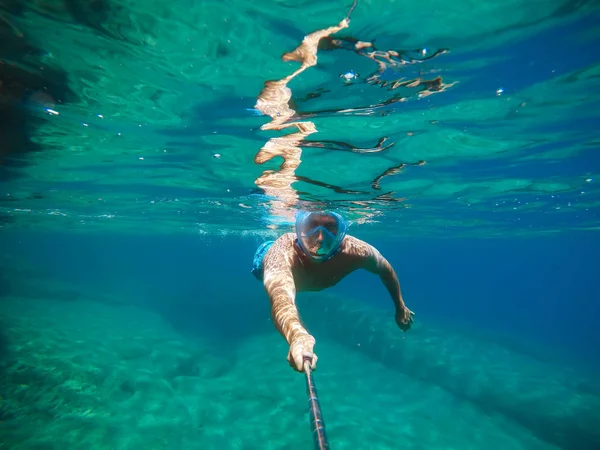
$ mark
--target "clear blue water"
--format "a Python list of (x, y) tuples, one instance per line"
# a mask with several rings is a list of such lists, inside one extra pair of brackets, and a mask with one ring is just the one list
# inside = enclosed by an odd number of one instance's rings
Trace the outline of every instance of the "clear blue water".
[[(403, 335), (394, 324), (392, 303), (383, 285), (372, 274), (356, 272), (330, 290), (297, 296), (301, 316), (316, 339), (320, 365), (315, 373), (332, 449), (595, 449), (600, 447), (598, 256), (599, 203), (600, 10), (596, 1), (392, 2), (358, 0), (348, 28), (335, 35), (374, 43), (379, 51), (396, 50), (395, 64), (382, 70), (364, 53), (321, 46), (317, 63), (290, 81), (292, 122), (310, 123), (316, 130), (291, 144), (275, 139), (298, 129), (263, 129), (271, 118), (255, 113), (264, 82), (289, 76), (300, 64), (280, 59), (313, 31), (338, 24), (348, 12), (348, 2), (240, 2), (75, 0), (27, 2), (0, 1), (0, 447), (14, 449), (192, 449), (311, 449), (303, 376), (288, 368), (285, 342), (274, 329), (264, 288), (250, 274), (253, 254), (261, 242), (291, 230), (294, 211), (325, 207), (335, 208), (351, 220), (350, 233), (376, 246), (396, 268), (407, 305), (417, 314), (413, 328)], [(447, 87), (429, 95), (422, 83), (439, 75)], [(263, 163), (254, 159), (270, 152), (276, 157)], [(347, 82), (342, 76), (350, 71), (358, 75)], [(391, 90), (394, 81), (411, 83)]]

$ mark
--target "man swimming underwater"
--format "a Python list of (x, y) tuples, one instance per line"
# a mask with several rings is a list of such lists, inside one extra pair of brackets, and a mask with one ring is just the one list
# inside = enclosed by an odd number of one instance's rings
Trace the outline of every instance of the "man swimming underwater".
[(414, 313), (405, 306), (396, 274), (389, 262), (371, 245), (347, 234), (347, 223), (342, 216), (334, 212), (302, 212), (297, 216), (295, 225), (296, 233), (286, 233), (276, 240), (263, 243), (256, 252), (252, 272), (256, 278), (263, 282), (271, 303), (271, 312), (276, 328), (286, 340), (290, 347), (287, 360), (296, 371), (302, 371), (305, 359), (309, 361), (314, 371), (318, 357), (312, 352), (316, 341), (307, 331), (301, 323), (295, 301), (296, 292), (309, 291), (318, 291), (335, 285), (346, 276), (357, 269), (365, 269), (372, 273), (379, 275), (391, 296), (396, 309), (395, 318), (397, 324), (404, 332), (410, 328)]

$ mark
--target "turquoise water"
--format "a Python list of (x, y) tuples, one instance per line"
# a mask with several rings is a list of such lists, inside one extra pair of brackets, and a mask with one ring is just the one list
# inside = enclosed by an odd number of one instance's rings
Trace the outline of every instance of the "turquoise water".
[[(286, 343), (274, 329), (264, 288), (249, 274), (255, 249), (264, 241), (291, 230), (295, 211), (334, 207), (350, 221), (349, 233), (375, 245), (396, 268), (407, 305), (417, 314), (413, 329), (401, 334), (394, 322), (392, 302), (378, 278), (358, 271), (330, 290), (297, 296), (302, 319), (317, 341), (318, 367), (315, 375), (331, 449), (600, 449), (598, 253), (600, 57), (600, 10), (596, 1), (415, 2), (359, 0), (349, 15), (352, 2), (268, 1), (5, 0), (0, 7), (0, 449), (300, 449), (312, 447), (304, 377), (288, 368)], [(307, 35), (304, 53), (293, 53)]]

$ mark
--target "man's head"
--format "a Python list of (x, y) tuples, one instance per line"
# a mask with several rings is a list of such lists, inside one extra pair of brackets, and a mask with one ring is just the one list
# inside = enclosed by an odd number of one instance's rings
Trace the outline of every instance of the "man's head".
[(305, 254), (310, 258), (316, 261), (322, 261), (328, 259), (336, 253), (339, 249), (347, 230), (347, 224), (344, 218), (339, 214), (332, 212), (301, 212), (296, 219), (296, 233), (299, 245)]

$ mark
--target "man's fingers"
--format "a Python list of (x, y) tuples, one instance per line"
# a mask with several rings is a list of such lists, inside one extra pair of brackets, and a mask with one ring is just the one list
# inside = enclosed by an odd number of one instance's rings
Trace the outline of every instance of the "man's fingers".
[(311, 369), (314, 370), (316, 369), (317, 356), (313, 353), (308, 352), (304, 352), (302, 358), (302, 364), (304, 365), (305, 362), (308, 363)]
[(289, 356), (291, 357), (288, 357), (288, 362), (290, 366), (291, 367), (295, 370), (297, 371), (301, 370), (298, 367), (296, 360), (293, 356)]
[(295, 370), (299, 372), (303, 372), (303, 361), (300, 353), (295, 353), (289, 352), (288, 355), (287, 359), (291, 367)]
[(295, 369), (299, 371), (303, 371), (303, 362), (302, 355), (300, 352), (296, 352), (293, 356), (293, 361)]
[(293, 369), (300, 372), (304, 371), (305, 364), (308, 364), (312, 370), (316, 370), (317, 357), (312, 351), (314, 344), (314, 338), (311, 337), (312, 341), (308, 340), (308, 342), (295, 343), (290, 346), (290, 350), (288, 354), (288, 360)]
[(304, 371), (304, 367), (305, 361), (312, 365), (311, 354), (311, 353), (300, 351), (299, 351), (293, 355), (294, 363), (295, 366), (298, 371)]
[(313, 352), (311, 355), (312, 359), (311, 360), (311, 368), (312, 370), (316, 370), (316, 365), (318, 358)]

